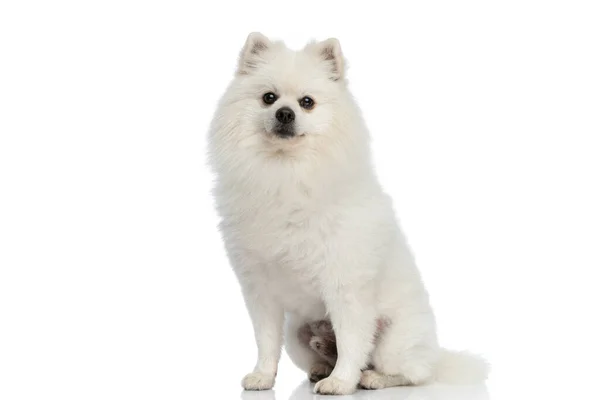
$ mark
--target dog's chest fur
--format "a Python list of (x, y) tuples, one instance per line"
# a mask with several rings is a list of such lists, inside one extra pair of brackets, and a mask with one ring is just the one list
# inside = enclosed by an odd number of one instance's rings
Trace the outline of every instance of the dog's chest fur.
[(270, 282), (264, 290), (269, 290), (277, 301), (281, 302), (286, 310), (316, 318), (324, 316), (325, 310), (320, 297), (320, 289), (316, 276), (324, 266), (326, 248), (336, 224), (337, 215), (331, 202), (315, 194), (315, 190), (297, 182), (283, 184), (270, 190), (264, 190), (260, 187), (255, 187), (250, 191), (245, 191), (240, 187), (231, 187), (219, 196), (221, 212), (223, 216), (222, 227), (225, 240), (230, 249), (253, 259), (252, 270), (245, 271), (248, 276)]

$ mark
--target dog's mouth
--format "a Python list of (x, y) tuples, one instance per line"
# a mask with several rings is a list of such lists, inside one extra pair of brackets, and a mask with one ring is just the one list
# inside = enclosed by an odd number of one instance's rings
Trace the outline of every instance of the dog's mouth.
[(273, 131), (273, 134), (278, 137), (284, 139), (290, 139), (298, 135), (297, 134), (297, 133), (294, 126), (286, 125), (277, 125)]
[(290, 140), (301, 137), (305, 136), (305, 132), (298, 132), (294, 129), (285, 127), (281, 128), (277, 127), (271, 131), (267, 131), (267, 135), (277, 140)]

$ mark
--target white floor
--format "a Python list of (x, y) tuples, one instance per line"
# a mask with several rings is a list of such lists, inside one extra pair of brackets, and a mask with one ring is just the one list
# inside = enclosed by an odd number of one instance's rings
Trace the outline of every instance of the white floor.
[[(409, 388), (392, 388), (375, 391), (360, 391), (352, 396), (344, 396), (345, 399), (350, 398), (368, 400), (426, 400), (433, 399), (456, 400), (485, 400), (490, 398), (485, 385), (480, 385), (469, 387), (451, 387), (435, 385), (433, 386)], [(262, 392), (243, 392), (241, 395), (241, 400), (312, 400), (316, 398), (331, 398), (328, 396), (322, 396), (314, 395), (312, 391), (313, 385), (305, 380), (297, 385), (289, 396), (285, 395), (280, 395), (278, 391), (274, 390)]]

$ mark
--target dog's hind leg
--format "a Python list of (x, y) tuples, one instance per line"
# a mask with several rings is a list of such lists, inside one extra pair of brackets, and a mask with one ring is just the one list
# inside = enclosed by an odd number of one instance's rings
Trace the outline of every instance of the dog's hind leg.
[(373, 353), (372, 363), (376, 374), (370, 372), (363, 376), (361, 385), (371, 388), (378, 386), (418, 385), (428, 383), (435, 380), (435, 369), (440, 353), (435, 336), (434, 324), (431, 314), (397, 315), (382, 334)]

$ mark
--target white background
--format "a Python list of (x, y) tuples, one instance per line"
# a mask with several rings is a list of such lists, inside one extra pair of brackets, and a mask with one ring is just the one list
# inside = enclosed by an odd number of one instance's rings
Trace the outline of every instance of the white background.
[(467, 348), (485, 355), (494, 368), (487, 385), (470, 388), (406, 388), (356, 394), (361, 399), (525, 399), (598, 397), (598, 269), (600, 265), (600, 15), (597, 1), (551, 1), (327, 2), (306, 0), (297, 2), (103, 1), (3, 1), (0, 5), (0, 399), (217, 399), (304, 400), (313, 398), (302, 374), (283, 357), (275, 392), (241, 394), (240, 378), (254, 366), (254, 341), (236, 280), (226, 261), (210, 196), (211, 176), (205, 165), (205, 134), (218, 99), (233, 74), (237, 55), (249, 32), (258, 30), (298, 48), (311, 38), (339, 37), (350, 66), (348, 76), (372, 132), (376, 165), (384, 187), (391, 194), (422, 271), (438, 317), (441, 344), (454, 349)]

